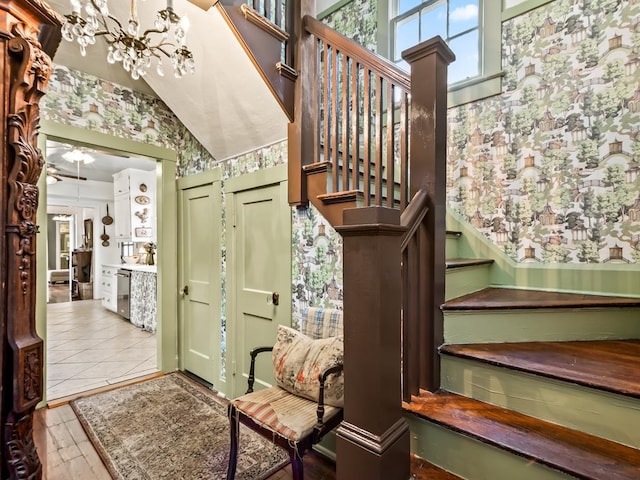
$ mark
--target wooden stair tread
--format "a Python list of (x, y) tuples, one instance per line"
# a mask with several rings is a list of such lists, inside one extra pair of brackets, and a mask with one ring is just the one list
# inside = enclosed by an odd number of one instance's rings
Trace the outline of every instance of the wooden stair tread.
[(402, 404), (405, 409), (430, 421), (460, 433), (564, 472), (581, 479), (598, 480), (638, 480), (640, 470), (640, 452), (633, 448), (489, 404), (448, 392), (436, 393), (423, 392), (420, 397), (414, 397), (414, 402)]
[(494, 263), (494, 259), (486, 259), (464, 258), (454, 258), (446, 260), (446, 268), (451, 269), (467, 267), (471, 266), (488, 265)]
[(447, 471), (442, 469), (423, 459), (415, 455), (411, 455), (411, 480), (461, 480), (461, 478)]
[(640, 340), (607, 340), (602, 341), (532, 342), (484, 344), (447, 345), (442, 346), (440, 351), (445, 354), (483, 362), (573, 383), (613, 393), (640, 398), (640, 383), (637, 376), (640, 371)]
[(633, 298), (580, 294), (551, 292), (535, 290), (526, 290), (490, 287), (447, 301), (443, 306), (443, 310), (475, 310), (553, 308), (584, 308), (607, 307), (640, 307), (640, 298)]

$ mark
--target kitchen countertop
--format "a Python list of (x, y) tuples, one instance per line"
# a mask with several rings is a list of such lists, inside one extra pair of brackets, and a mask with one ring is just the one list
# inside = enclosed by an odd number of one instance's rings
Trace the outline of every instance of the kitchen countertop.
[(157, 273), (157, 265), (130, 264), (108, 264), (105, 266), (115, 267), (128, 270), (146, 272), (153, 273)]

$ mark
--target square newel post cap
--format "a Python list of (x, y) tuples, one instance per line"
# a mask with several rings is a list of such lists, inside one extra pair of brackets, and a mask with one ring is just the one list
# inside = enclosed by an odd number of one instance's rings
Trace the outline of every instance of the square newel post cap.
[(401, 226), (399, 210), (385, 207), (375, 206), (365, 207), (345, 209), (343, 213), (343, 225), (335, 228), (342, 236), (350, 235), (370, 234), (374, 232), (387, 235), (401, 235), (406, 231), (406, 227)]
[(435, 53), (439, 55), (446, 63), (447, 65), (453, 62), (456, 58), (454, 53), (440, 36), (435, 36), (406, 50), (401, 53), (402, 58), (410, 64), (414, 63), (422, 58)]

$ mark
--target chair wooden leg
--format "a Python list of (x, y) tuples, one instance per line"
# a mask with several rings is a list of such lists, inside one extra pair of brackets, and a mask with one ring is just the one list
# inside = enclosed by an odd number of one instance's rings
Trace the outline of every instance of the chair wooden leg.
[(303, 469), (303, 462), (301, 453), (296, 450), (298, 449), (293, 448), (290, 453), (293, 480), (303, 480), (304, 476)]
[(227, 480), (234, 480), (237, 466), (238, 442), (238, 437), (239, 431), (238, 426), (238, 411), (231, 405), (229, 405), (229, 409), (230, 433), (230, 442), (229, 461), (227, 475)]

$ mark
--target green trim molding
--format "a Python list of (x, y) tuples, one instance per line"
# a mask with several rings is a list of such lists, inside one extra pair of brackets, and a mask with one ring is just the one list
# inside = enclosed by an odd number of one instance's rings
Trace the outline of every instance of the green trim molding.
[(321, 12), (317, 13), (317, 19), (321, 21), (325, 18), (334, 13), (353, 1), (354, 0), (340, 0), (335, 3)]
[(447, 230), (462, 232), (457, 248), (459, 258), (489, 258), (495, 260), (490, 269), (490, 285), (512, 288), (531, 289), (575, 293), (633, 297), (640, 298), (637, 286), (640, 282), (640, 270), (636, 266), (623, 263), (594, 264), (516, 263), (493, 243), (451, 209), (447, 207)]

